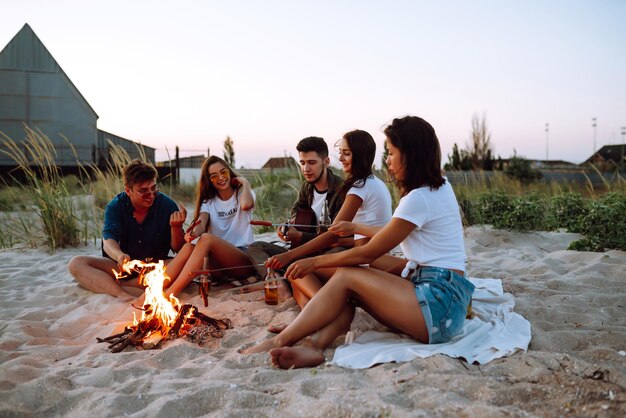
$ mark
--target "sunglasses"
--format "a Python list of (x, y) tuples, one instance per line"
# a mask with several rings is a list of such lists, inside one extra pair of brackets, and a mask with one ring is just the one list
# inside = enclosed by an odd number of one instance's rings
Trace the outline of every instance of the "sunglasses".
[(223, 177), (227, 179), (230, 178), (230, 174), (229, 170), (224, 168), (217, 173), (210, 174), (209, 179), (212, 183), (217, 183), (221, 177)]
[(155, 195), (159, 192), (159, 188), (157, 184), (150, 189), (143, 188), (136, 190), (132, 189), (135, 193), (139, 194), (142, 199), (147, 199)]

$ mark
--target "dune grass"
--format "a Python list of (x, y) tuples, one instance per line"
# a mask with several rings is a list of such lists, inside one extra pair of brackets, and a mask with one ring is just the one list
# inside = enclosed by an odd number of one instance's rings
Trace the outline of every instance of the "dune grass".
[[(2, 152), (14, 160), (24, 180), (11, 176), (11, 181), (0, 185), (0, 248), (9, 248), (19, 244), (34, 247), (46, 246), (52, 252), (59, 248), (83, 244), (100, 239), (105, 205), (123, 189), (122, 170), (131, 159), (124, 148), (111, 144), (111, 160), (103, 170), (94, 165), (80, 166), (80, 175), (63, 177), (54, 163), (56, 154), (53, 144), (43, 133), (26, 127), (26, 141), (18, 144), (0, 132)], [(490, 224), (497, 228), (521, 231), (544, 230), (548, 231), (560, 229), (584, 234), (585, 238), (572, 244), (572, 248), (597, 251), (608, 248), (626, 249), (626, 180), (617, 172), (600, 187), (594, 187), (590, 180), (585, 184), (565, 184), (553, 182), (522, 182), (498, 172), (488, 177), (479, 172), (465, 174), (465, 181), (456, 181), (453, 185), (465, 225)], [(272, 173), (258, 172), (248, 178), (256, 195), (255, 218), (279, 222), (289, 218), (291, 206), (296, 199), (302, 176), (299, 170)], [(161, 179), (162, 190), (178, 201), (193, 202), (195, 197), (195, 185), (176, 185)], [(395, 209), (400, 196), (391, 183), (388, 183)], [(257, 229), (258, 234), (274, 228), (263, 227)], [(387, 178), (383, 173), (376, 173), (381, 178)]]
[[(43, 133), (26, 127), (26, 139), (20, 146), (2, 133), (0, 140), (4, 146), (3, 153), (15, 161), (18, 168), (25, 176), (25, 184), (20, 184), (23, 190), (32, 198), (35, 212), (40, 221), (43, 228), (45, 242), (50, 250), (55, 251), (58, 247), (76, 246), (79, 242), (79, 227), (76, 213), (69, 190), (64, 179), (55, 164), (56, 152), (52, 143)], [(23, 233), (27, 236), (31, 235), (30, 224), (22, 223)], [(6, 238), (12, 241), (13, 235)]]

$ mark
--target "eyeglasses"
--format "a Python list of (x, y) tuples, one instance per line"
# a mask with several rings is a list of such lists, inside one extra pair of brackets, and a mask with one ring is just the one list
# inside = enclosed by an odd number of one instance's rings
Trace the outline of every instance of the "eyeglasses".
[(159, 189), (158, 185), (154, 185), (151, 189), (143, 188), (136, 190), (133, 189), (133, 191), (140, 195), (141, 199), (147, 199), (158, 193), (160, 189)]
[(221, 177), (228, 179), (230, 178), (230, 173), (228, 169), (224, 168), (219, 171), (219, 173), (216, 173), (210, 174), (209, 179), (212, 183), (217, 183)]

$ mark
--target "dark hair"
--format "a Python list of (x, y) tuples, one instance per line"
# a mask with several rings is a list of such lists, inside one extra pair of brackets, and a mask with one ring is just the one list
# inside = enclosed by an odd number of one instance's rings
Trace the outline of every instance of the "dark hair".
[(138, 159), (134, 159), (124, 167), (123, 172), (124, 185), (131, 188), (133, 185), (138, 184), (151, 180), (156, 180), (158, 176), (158, 172), (152, 164), (144, 162)]
[(423, 119), (415, 116), (406, 116), (402, 118), (396, 118), (385, 128), (384, 132), (390, 143), (400, 151), (405, 169), (404, 180), (395, 180), (402, 196), (419, 187), (429, 186), (431, 190), (436, 190), (445, 183), (441, 169), (441, 153), (439, 141), (432, 126)]
[(307, 137), (299, 141), (296, 148), (298, 152), (309, 152), (314, 151), (323, 159), (328, 157), (329, 153), (328, 147), (326, 143), (323, 138), (317, 137)]
[[(194, 222), (198, 217), (200, 212), (200, 208), (203, 202), (207, 200), (212, 199), (219, 193), (210, 180), (209, 167), (216, 163), (221, 163), (224, 167), (228, 169), (231, 180), (232, 179), (238, 176), (232, 169), (227, 162), (218, 156), (212, 155), (204, 161), (201, 171), (201, 176), (196, 191), (196, 209), (194, 217)], [(242, 186), (240, 184), (236, 187), (232, 186), (234, 190)]]
[(364, 186), (368, 176), (372, 174), (372, 168), (375, 156), (376, 149), (376, 145), (374, 140), (368, 132), (361, 130), (354, 130), (345, 134), (343, 137), (346, 141), (352, 153), (351, 171), (340, 191), (341, 195), (345, 195), (352, 186), (360, 188)]

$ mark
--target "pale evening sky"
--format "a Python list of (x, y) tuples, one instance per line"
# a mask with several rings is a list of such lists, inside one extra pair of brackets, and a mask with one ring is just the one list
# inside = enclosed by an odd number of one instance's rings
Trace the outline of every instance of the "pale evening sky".
[(422, 116), (434, 126), (441, 142), (444, 163), (455, 142), (463, 147), (470, 138), (472, 115), (486, 115), (496, 156), (509, 157), (515, 151), (526, 158), (543, 159), (546, 155), (545, 123), (549, 123), (549, 158), (580, 163), (593, 153), (594, 131), (591, 118), (597, 117), (597, 150), (604, 144), (622, 144), (622, 127), (626, 127), (626, 0), (572, 1), (377, 1), (146, 1), (0, 0), (0, 48), (4, 47), (27, 22), (99, 116), (99, 128), (159, 149), (206, 150), (221, 155), (226, 134), (234, 139), (237, 167), (259, 168), (270, 156), (294, 155), (296, 141), (309, 135), (323, 136), (331, 146), (343, 133), (358, 128), (371, 132), (381, 150), (384, 137), (381, 128), (395, 117), (407, 114)]

